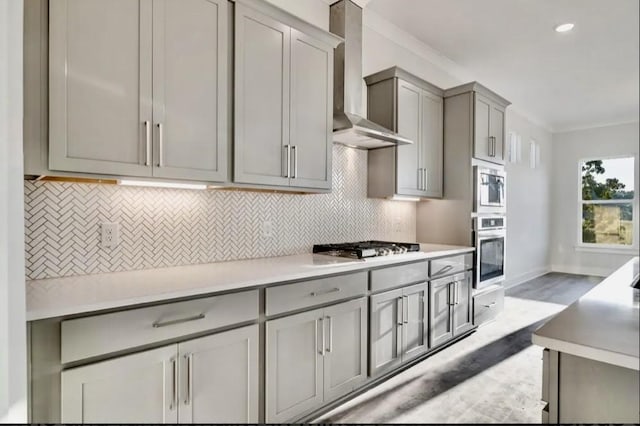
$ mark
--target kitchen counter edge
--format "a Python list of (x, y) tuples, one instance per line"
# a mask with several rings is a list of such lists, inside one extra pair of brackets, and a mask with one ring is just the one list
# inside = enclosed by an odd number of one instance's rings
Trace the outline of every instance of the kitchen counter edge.
[(141, 270), (33, 280), (26, 281), (27, 305), (27, 322), (69, 316), (88, 314), (117, 309), (126, 309), (140, 305), (159, 303), (182, 299), (250, 289), (337, 274), (353, 272), (473, 252), (473, 247), (432, 244), (421, 244), (421, 251), (402, 255), (389, 256), (363, 261), (310, 253), (294, 255), (231, 261)]

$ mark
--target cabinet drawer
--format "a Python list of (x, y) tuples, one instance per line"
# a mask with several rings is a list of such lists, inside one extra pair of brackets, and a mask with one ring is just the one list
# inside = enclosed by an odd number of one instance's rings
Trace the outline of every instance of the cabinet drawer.
[(465, 254), (436, 259), (430, 261), (430, 278), (436, 278), (464, 271), (473, 267), (473, 254), (470, 253)]
[(474, 296), (473, 300), (474, 318), (473, 323), (477, 326), (494, 319), (503, 309), (504, 303), (504, 288), (500, 286), (496, 286), (495, 288)]
[(366, 294), (367, 286), (367, 272), (363, 271), (350, 274), (324, 278), (267, 288), (266, 291), (266, 315), (270, 316), (286, 312), (309, 307)]
[(253, 320), (258, 318), (258, 290), (249, 291), (129, 310), (64, 321), (61, 324), (61, 363), (66, 363), (140, 346)]
[(371, 291), (378, 291), (424, 281), (428, 279), (428, 261), (414, 263), (379, 269), (371, 271)]

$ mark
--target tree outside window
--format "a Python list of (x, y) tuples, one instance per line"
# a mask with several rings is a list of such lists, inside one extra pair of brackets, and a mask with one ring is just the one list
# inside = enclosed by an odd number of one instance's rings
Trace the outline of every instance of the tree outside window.
[(635, 192), (633, 187), (634, 179), (634, 158), (630, 157), (585, 161), (581, 163), (582, 189), (582, 204), (581, 208), (582, 230), (581, 243), (626, 246), (633, 246), (633, 240), (634, 218), (633, 211)]

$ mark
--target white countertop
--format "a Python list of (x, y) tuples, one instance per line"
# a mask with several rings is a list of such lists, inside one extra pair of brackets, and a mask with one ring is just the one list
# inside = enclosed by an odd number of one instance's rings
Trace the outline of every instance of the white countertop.
[(421, 244), (421, 251), (417, 252), (359, 260), (316, 254), (306, 254), (154, 269), (26, 281), (27, 320), (31, 321), (103, 310), (233, 290), (246, 289), (275, 283), (312, 278), (316, 276), (347, 272), (474, 251), (472, 247), (431, 244)]
[(639, 277), (639, 258), (635, 257), (574, 303), (554, 317), (534, 333), (532, 339), (533, 343), (550, 349), (575, 355), (640, 371), (640, 321), (638, 296), (634, 296), (634, 290), (630, 285)]

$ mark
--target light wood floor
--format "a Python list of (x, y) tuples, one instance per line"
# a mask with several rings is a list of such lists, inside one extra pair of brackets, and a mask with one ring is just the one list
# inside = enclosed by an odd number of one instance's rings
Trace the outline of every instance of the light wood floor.
[(532, 345), (531, 334), (551, 317), (599, 283), (602, 278), (556, 273), (551, 273), (508, 290), (505, 299), (505, 309), (497, 320), (482, 327), (476, 332), (452, 346), (432, 356), (321, 417), (318, 422), (347, 423), (540, 423), (543, 404), (540, 400), (542, 369), (542, 348)]

